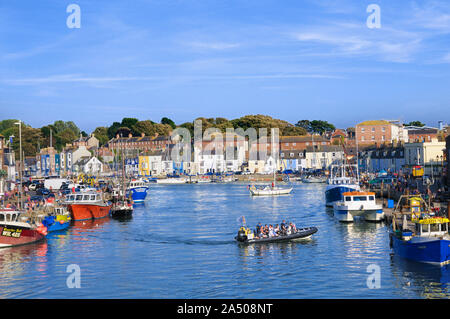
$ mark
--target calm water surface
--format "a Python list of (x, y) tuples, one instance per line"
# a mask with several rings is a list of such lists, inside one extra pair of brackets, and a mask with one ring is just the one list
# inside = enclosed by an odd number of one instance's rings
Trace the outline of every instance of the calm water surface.
[[(369, 223), (357, 219), (353, 224), (343, 224), (335, 220), (332, 211), (324, 206), (324, 184), (296, 184), (291, 196), (251, 198), (245, 184), (156, 185), (150, 187), (149, 200), (136, 206), (132, 219), (125, 221), (106, 219), (76, 224), (64, 232), (50, 234), (44, 243), (0, 250), (0, 298), (395, 298), (449, 298), (450, 268), (430, 266), (407, 261), (391, 255), (386, 225)], [(238, 218), (243, 215), (252, 228), (258, 223), (277, 224), (283, 219), (295, 222), (297, 226), (316, 226), (319, 230), (312, 239), (302, 242), (240, 246), (233, 240), (239, 226)], [(367, 267), (372, 264), (379, 266), (381, 276), (380, 289), (368, 289), (367, 284)], [(76, 263), (81, 269), (81, 288), (68, 288), (66, 282), (69, 274), (66, 267)]]

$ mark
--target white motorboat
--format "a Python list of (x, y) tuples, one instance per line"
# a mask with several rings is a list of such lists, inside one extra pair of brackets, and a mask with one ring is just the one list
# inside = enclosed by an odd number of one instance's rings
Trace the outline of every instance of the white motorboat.
[(187, 180), (183, 178), (166, 178), (162, 179), (157, 179), (156, 182), (158, 184), (186, 184), (187, 182)]
[(375, 193), (371, 192), (354, 191), (352, 192), (343, 192), (343, 199), (334, 203), (334, 213), (339, 221), (349, 222), (353, 221), (353, 216), (362, 216), (368, 221), (380, 221), (384, 218), (384, 214), (382, 204), (376, 204)]
[(256, 196), (266, 196), (279, 195), (283, 195), (290, 194), (293, 188), (291, 187), (288, 188), (278, 187), (274, 185), (272, 186), (268, 185), (260, 186), (255, 185), (251, 185), (249, 188), (251, 195)]

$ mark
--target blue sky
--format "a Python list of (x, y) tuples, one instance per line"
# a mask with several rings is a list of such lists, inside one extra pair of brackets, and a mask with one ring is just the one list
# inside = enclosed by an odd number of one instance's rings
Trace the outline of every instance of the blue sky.
[[(139, 0), (127, 1), (109, 0), (83, 1), (41, 0), (37, 2), (0, 0), (0, 119), (19, 118), (36, 128), (58, 120), (71, 120), (88, 133), (98, 126), (106, 126), (125, 117), (133, 117), (158, 121), (165, 115), (180, 124), (200, 116), (235, 118), (249, 114), (265, 114), (294, 123), (303, 119), (322, 119), (344, 128), (369, 119), (419, 120), (436, 127), (438, 121), (450, 122), (450, 1), (412, 1), (230, 0)], [(81, 29), (68, 29), (66, 8), (73, 2), (81, 7)], [(381, 29), (369, 29), (366, 24), (368, 5), (373, 3), (381, 7)]]

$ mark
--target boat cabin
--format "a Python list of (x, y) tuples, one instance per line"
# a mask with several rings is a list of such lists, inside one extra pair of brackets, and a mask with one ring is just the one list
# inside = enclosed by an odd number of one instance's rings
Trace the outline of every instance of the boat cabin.
[(412, 220), (415, 225), (415, 235), (422, 237), (440, 237), (446, 235), (448, 232), (448, 224), (450, 220), (446, 218), (441, 218), (433, 217), (435, 218), (415, 219)]
[(21, 214), (19, 211), (13, 210), (1, 210), (0, 213), (0, 223), (3, 222), (18, 222), (20, 221), (19, 218)]
[(343, 198), (346, 203), (351, 202), (371, 202), (375, 203), (375, 193), (371, 192), (344, 192), (343, 194)]
[(129, 188), (144, 187), (147, 185), (141, 180), (132, 180), (129, 185)]
[(70, 194), (66, 196), (66, 203), (72, 204), (80, 202), (87, 202), (85, 203), (93, 202), (97, 202), (102, 200), (101, 194), (99, 193), (90, 192), (88, 193), (78, 193)]

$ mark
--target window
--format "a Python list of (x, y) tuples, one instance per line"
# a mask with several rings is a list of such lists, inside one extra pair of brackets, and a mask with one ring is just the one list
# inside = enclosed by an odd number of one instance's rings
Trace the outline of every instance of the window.
[(373, 196), (369, 196), (369, 200), (372, 201), (376, 200), (375, 199), (375, 197)]
[(386, 127), (382, 127), (382, 132), (385, 132), (386, 131)]
[(91, 195), (90, 198), (91, 200), (95, 200), (96, 198), (96, 196), (95, 195)]
[(346, 196), (345, 199), (345, 201), (351, 201), (351, 197), (350, 196)]
[(426, 233), (429, 232), (429, 224), (422, 224), (422, 233)]
[(355, 196), (354, 199), (354, 201), (367, 201), (367, 197), (365, 196)]
[(433, 232), (438, 232), (439, 230), (439, 224), (430, 224), (430, 231)]
[(382, 136), (382, 141), (385, 141), (385, 135)]
[(80, 195), (76, 195), (76, 200), (82, 200), (82, 197), (84, 196)]
[(371, 136), (371, 139), (374, 140), (375, 140), (375, 136)]
[(372, 127), (371, 131), (374, 132), (375, 132), (375, 127)]
[(290, 157), (294, 157), (294, 153), (290, 153)]
[(363, 126), (361, 129), (361, 132), (365, 132), (365, 128)]
[(5, 216), (2, 214), (0, 214), (0, 221), (4, 221), (5, 220)]
[(363, 136), (361, 136), (361, 141), (365, 141), (365, 137)]

